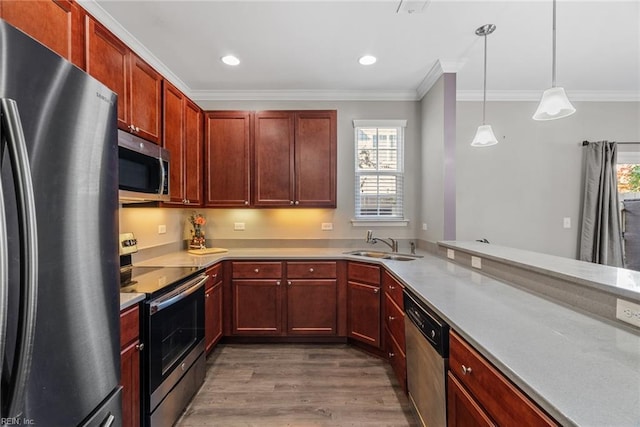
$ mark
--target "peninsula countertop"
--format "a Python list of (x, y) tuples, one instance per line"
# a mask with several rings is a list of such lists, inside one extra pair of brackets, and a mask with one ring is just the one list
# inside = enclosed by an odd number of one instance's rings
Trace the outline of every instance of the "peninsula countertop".
[(381, 264), (402, 282), (509, 378), (558, 421), (564, 425), (593, 426), (640, 426), (640, 335), (611, 323), (533, 294), (431, 254), (418, 252), (424, 257), (413, 261), (381, 260), (346, 254), (350, 249), (332, 248), (262, 248), (258, 249), (232, 249), (225, 253), (209, 255), (191, 255), (186, 252), (179, 252), (136, 263), (142, 266), (191, 266), (206, 267), (224, 260), (259, 259), (328, 259), (349, 260)]

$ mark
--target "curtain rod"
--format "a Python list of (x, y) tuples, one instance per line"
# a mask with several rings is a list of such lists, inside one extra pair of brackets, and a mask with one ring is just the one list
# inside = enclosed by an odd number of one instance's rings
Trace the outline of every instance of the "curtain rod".
[[(640, 145), (640, 142), (616, 142), (616, 144), (624, 145), (631, 144), (636, 144)], [(585, 140), (582, 142), (582, 146), (586, 146), (591, 142), (586, 140)]]

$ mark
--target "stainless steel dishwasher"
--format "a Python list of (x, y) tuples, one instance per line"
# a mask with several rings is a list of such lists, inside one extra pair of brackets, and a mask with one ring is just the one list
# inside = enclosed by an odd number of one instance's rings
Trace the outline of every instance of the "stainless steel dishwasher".
[(446, 375), (449, 347), (449, 326), (440, 319), (416, 297), (405, 290), (404, 297), (404, 304), (406, 313), (405, 322), (407, 377), (409, 396), (413, 406), (418, 415), (423, 426), (434, 427), (445, 427), (447, 417), (446, 394)]

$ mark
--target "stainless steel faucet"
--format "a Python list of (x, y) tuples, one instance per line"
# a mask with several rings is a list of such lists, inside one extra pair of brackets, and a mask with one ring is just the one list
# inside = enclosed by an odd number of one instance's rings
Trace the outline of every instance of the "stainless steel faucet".
[(385, 244), (391, 248), (392, 252), (397, 252), (398, 250), (398, 242), (392, 238), (384, 239), (373, 237), (373, 233), (372, 230), (367, 230), (366, 238), (366, 242), (371, 244), (375, 244), (376, 243), (381, 242)]

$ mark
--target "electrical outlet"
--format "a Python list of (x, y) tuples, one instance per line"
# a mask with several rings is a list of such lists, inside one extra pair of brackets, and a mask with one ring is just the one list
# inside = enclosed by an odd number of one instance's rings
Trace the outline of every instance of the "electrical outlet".
[(245, 229), (245, 223), (241, 222), (237, 222), (235, 223), (234, 224), (234, 231), (244, 231)]
[(428, 230), (427, 223), (422, 223), (422, 229), (423, 231), (427, 231)]
[(616, 318), (632, 325), (640, 327), (640, 305), (621, 299), (617, 299), (616, 312)]
[(321, 230), (325, 231), (329, 231), (333, 230), (333, 223), (329, 222), (330, 223), (322, 223), (321, 226)]
[(447, 249), (447, 258), (452, 259), (452, 260), (455, 259), (455, 251), (452, 249)]
[(158, 234), (165, 234), (166, 232), (166, 225), (159, 225), (158, 228)]
[(571, 227), (571, 218), (569, 217), (564, 217), (563, 220), (563, 228), (568, 229), (572, 228)]
[(481, 269), (481, 257), (471, 256), (471, 264), (473, 268)]

